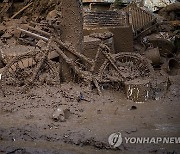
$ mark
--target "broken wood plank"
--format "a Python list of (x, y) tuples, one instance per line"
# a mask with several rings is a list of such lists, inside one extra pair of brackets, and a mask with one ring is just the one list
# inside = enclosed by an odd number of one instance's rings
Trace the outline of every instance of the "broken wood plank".
[(34, 3), (32, 2), (30, 3), (24, 7), (12, 16), (11, 19), (13, 19), (18, 15), (29, 7)]

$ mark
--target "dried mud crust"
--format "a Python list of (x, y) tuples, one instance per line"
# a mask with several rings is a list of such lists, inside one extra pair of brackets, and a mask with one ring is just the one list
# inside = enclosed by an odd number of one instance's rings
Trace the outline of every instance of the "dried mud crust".
[(150, 77), (154, 74), (154, 70), (149, 60), (139, 54), (135, 53), (127, 52), (123, 52), (121, 53), (115, 54), (114, 57), (117, 66), (120, 71), (122, 76), (123, 77), (121, 77), (117, 71), (116, 71), (108, 60), (105, 61), (101, 67), (99, 73), (100, 81), (104, 82), (117, 81), (122, 81), (122, 78), (126, 81), (132, 80), (136, 78), (143, 78)]
[[(146, 137), (157, 136), (178, 136), (179, 132), (179, 110), (176, 109), (180, 106), (178, 101), (180, 95), (176, 96), (166, 97), (165, 99), (157, 101), (152, 101), (142, 104), (136, 104), (131, 101), (126, 99), (124, 94), (123, 94), (118, 91), (105, 90), (104, 96), (98, 96), (97, 94), (90, 91), (85, 87), (80, 87), (80, 85), (72, 83), (66, 83), (58, 87), (54, 87), (46, 85), (40, 86), (30, 90), (29, 94), (23, 94), (11, 95), (8, 97), (1, 98), (0, 102), (0, 150), (4, 149), (7, 153), (7, 142), (9, 142), (9, 147), (14, 147), (13, 145), (22, 142), (16, 147), (26, 147), (32, 149), (30, 143), (37, 144), (35, 148), (50, 149), (54, 149), (55, 146), (58, 147), (64, 143), (68, 144), (70, 150), (74, 145), (78, 148), (82, 147), (85, 150), (81, 153), (85, 153), (88, 147), (97, 150), (102, 150), (96, 153), (108, 153), (107, 150), (111, 147), (108, 142), (108, 138), (110, 134), (121, 131), (123, 137), (135, 137), (133, 136), (141, 137), (148, 136)], [(170, 143), (171, 149), (167, 148), (168, 144), (161, 145), (157, 144), (132, 144), (128, 145), (124, 143), (115, 151), (117, 154), (122, 153), (147, 153), (155, 151), (158, 153), (163, 153), (163, 149), (167, 153), (174, 150), (174, 151), (178, 152), (179, 145), (171, 144)], [(71, 113), (66, 122), (54, 122), (52, 118), (53, 111), (58, 107), (64, 107), (70, 110)], [(78, 101), (77, 98), (80, 93), (81, 92), (86, 100)], [(130, 110), (132, 106), (136, 106), (138, 109)], [(112, 154), (113, 154), (113, 148), (109, 153)], [(48, 148), (46, 147), (49, 145), (53, 145)], [(86, 152), (89, 153), (94, 153), (92, 152)]]
[[(57, 69), (55, 68), (55, 64), (54, 64), (50, 61), (49, 60), (44, 62), (39, 71), (37, 70), (37, 66), (41, 61), (42, 60), (41, 58), (43, 53), (38, 53), (35, 51), (21, 55), (17, 56), (10, 61), (10, 63), (8, 63), (4, 69), (2, 76), (2, 82), (1, 80), (2, 86), (1, 84), (4, 94), (11, 94), (15, 88), (17, 92), (18, 91), (20, 90), (20, 91), (29, 87), (36, 84), (41, 84), (45, 83), (50, 84), (57, 84), (59, 81), (59, 77)], [(37, 72), (37, 75), (34, 80), (32, 79)]]

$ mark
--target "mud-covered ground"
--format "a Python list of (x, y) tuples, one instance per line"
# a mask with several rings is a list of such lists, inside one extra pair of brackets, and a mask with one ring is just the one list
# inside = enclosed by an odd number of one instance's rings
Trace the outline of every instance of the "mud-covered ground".
[[(126, 99), (123, 88), (118, 91), (110, 89), (103, 90), (102, 96), (97, 95), (96, 89), (90, 90), (80, 84), (70, 83), (66, 83), (56, 86), (43, 85), (34, 87), (25, 94), (16, 93), (12, 95), (3, 96), (0, 88), (0, 153), (17, 154), (61, 154), (90, 154), (143, 153), (143, 154), (150, 153), (176, 154), (180, 153), (180, 148), (179, 144), (126, 144), (123, 137), (180, 137), (180, 87), (179, 75), (176, 82), (169, 87), (163, 98), (159, 100), (149, 100), (144, 103), (138, 104), (132, 101)], [(81, 45), (80, 41), (83, 37), (81, 28), (83, 24), (80, 17), (75, 17), (76, 14), (81, 15), (77, 8), (73, 5), (69, 1), (65, 0), (61, 4), (61, 0), (52, 1), (44, 0), (38, 0), (33, 3), (32, 7), (27, 8), (23, 13), (18, 15), (19, 20), (15, 19), (12, 21), (6, 20), (1, 24), (0, 31), (0, 35), (4, 37), (0, 41), (0, 47), (5, 47), (5, 52), (8, 52), (9, 46), (19, 51), (17, 44), (21, 43), (16, 29), (18, 25), (28, 23), (31, 19), (39, 23), (42, 19), (44, 20), (49, 12), (55, 9), (61, 12), (59, 16), (64, 16), (60, 23), (65, 23), (68, 25), (63, 25), (61, 31), (62, 31), (63, 41), (68, 40), (80, 51)], [(113, 133), (121, 132), (123, 139), (123, 144), (116, 148), (112, 148), (108, 142), (108, 137)], [(53, 112), (58, 108), (67, 109), (66, 122), (54, 121), (52, 118)], [(13, 10), (2, 12), (0, 16), (3, 22), (4, 14), (10, 17), (23, 6), (18, 6), (17, 10)], [(58, 5), (66, 5), (62, 9)], [(3, 63), (0, 62), (0, 67), (3, 67)], [(85, 98), (80, 101), (81, 97)], [(24, 2), (28, 4), (28, 0)], [(23, 18), (23, 15), (28, 16)], [(73, 24), (72, 20), (74, 20), (74, 26)], [(32, 41), (31, 38), (28, 43)], [(12, 87), (15, 91), (17, 90)]]
[[(109, 135), (116, 132), (121, 132), (123, 137), (178, 137), (180, 134), (180, 109), (179, 111), (180, 105), (179, 100), (180, 98), (179, 83), (170, 86), (169, 90), (161, 100), (150, 100), (142, 104), (137, 104), (129, 100), (127, 100), (123, 91), (108, 90), (104, 90), (102, 96), (97, 95), (95, 90), (91, 91), (87, 88), (73, 83), (65, 83), (60, 86), (53, 86), (43, 85), (32, 89), (26, 94), (21, 94), (9, 95), (5, 97), (0, 96), (0, 153), (48, 153), (67, 153), (71, 154), (78, 153), (107, 153), (111, 154), (116, 153), (161, 153), (174, 154), (180, 152), (180, 148), (179, 144), (126, 144), (124, 139), (122, 145), (115, 149), (111, 148), (108, 142)], [(53, 111), (58, 107), (71, 110), (70, 111), (65, 122), (54, 122), (52, 118)], [(80, 92), (83, 96), (84, 100), (79, 101)]]

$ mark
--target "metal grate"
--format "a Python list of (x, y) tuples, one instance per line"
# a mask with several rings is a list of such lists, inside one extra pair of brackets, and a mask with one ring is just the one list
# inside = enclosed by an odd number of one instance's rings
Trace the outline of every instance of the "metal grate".
[(137, 31), (141, 29), (146, 26), (147, 26), (155, 20), (155, 17), (150, 13), (144, 10), (139, 7), (134, 3), (132, 3), (126, 7), (120, 10), (125, 12), (127, 13), (129, 17), (129, 21), (130, 23), (133, 27), (134, 31)]
[(86, 28), (97, 27), (95, 28), (100, 27), (110, 27), (123, 26), (127, 25), (127, 18), (126, 14), (122, 13), (124, 12), (118, 11), (93, 11), (89, 12), (85, 12), (84, 15), (84, 27)]

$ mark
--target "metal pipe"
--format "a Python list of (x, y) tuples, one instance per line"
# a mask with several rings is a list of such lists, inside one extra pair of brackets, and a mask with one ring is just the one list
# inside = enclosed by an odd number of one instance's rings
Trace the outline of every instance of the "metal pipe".
[(28, 25), (25, 25), (28, 29), (39, 32), (40, 33), (44, 35), (46, 35), (50, 37), (50, 33), (44, 31), (39, 29), (37, 29)]
[(38, 39), (42, 39), (44, 41), (48, 42), (49, 39), (43, 36), (33, 33), (18, 27), (17, 29), (25, 33), (30, 36), (34, 37)]

